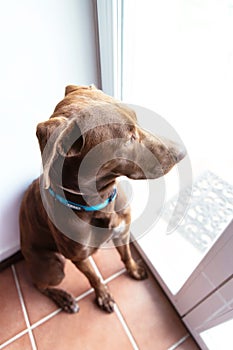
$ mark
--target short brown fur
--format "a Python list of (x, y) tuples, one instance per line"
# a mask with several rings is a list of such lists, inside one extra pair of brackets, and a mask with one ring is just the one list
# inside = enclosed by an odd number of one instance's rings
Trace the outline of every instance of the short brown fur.
[[(33, 282), (40, 291), (54, 300), (64, 311), (73, 313), (79, 310), (73, 297), (63, 290), (55, 288), (64, 278), (64, 270), (65, 258), (70, 259), (78, 269), (86, 275), (95, 291), (98, 305), (107, 312), (112, 312), (114, 308), (114, 301), (106, 285), (104, 285), (94, 270), (89, 258), (99, 248), (100, 244), (112, 239), (129, 274), (134, 278), (140, 280), (146, 278), (146, 270), (131, 257), (129, 242), (130, 238), (130, 208), (126, 205), (126, 198), (120, 187), (116, 182), (117, 177), (123, 175), (133, 179), (158, 178), (166, 173), (184, 156), (184, 152), (175, 144), (152, 135), (140, 128), (137, 123), (134, 111), (92, 86), (72, 86), (67, 86), (64, 99), (58, 104), (49, 120), (38, 124), (37, 132), (44, 168), (44, 173), (40, 178), (35, 180), (27, 190), (22, 201), (20, 212), (21, 249), (29, 268)], [(93, 192), (95, 185), (103, 202), (112, 192), (117, 185), (117, 198), (101, 211), (86, 212), (76, 210), (75, 215), (80, 219), (75, 228), (76, 236), (73, 240), (59, 230), (49, 216), (42, 200), (43, 192), (50, 210), (62, 209), (62, 204), (55, 201), (48, 193), (49, 186), (59, 194), (66, 194), (67, 199), (82, 204), (90, 203), (95, 206), (100, 200)], [(91, 161), (88, 167), (89, 171), (79, 179), (78, 174), (82, 161), (95, 146), (100, 146), (100, 160), (106, 156), (107, 160), (99, 170), (97, 176), (93, 178), (94, 170)], [(150, 162), (143, 152), (143, 146), (151, 151), (159, 164)], [(100, 227), (104, 228), (103, 237), (94, 245), (96, 230)], [(75, 132), (80, 133), (81, 137), (69, 146), (69, 140)], [(104, 143), (115, 139), (121, 140), (114, 149), (114, 142), (107, 148)], [(123, 229), (118, 235), (114, 235), (114, 230), (123, 222)], [(65, 225), (71, 226), (69, 214), (64, 219)], [(80, 180), (85, 191), (85, 198), (80, 192), (80, 184)], [(58, 170), (63, 163), (61, 178)], [(144, 164), (144, 172), (137, 164)], [(92, 124), (97, 126), (91, 129)]]

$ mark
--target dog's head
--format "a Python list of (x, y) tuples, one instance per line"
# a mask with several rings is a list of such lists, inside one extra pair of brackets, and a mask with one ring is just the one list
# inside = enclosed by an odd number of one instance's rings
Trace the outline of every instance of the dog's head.
[(93, 179), (97, 184), (97, 188), (102, 188), (114, 181), (116, 177), (124, 175), (133, 179), (154, 179), (164, 175), (185, 156), (185, 150), (180, 146), (159, 136), (153, 135), (139, 127), (136, 116), (134, 111), (125, 105), (92, 86), (87, 87), (67, 86), (65, 98), (57, 105), (51, 119), (37, 125), (37, 134), (43, 159), (45, 187), (49, 187), (51, 181), (69, 188), (78, 190), (80, 179), (89, 186)]

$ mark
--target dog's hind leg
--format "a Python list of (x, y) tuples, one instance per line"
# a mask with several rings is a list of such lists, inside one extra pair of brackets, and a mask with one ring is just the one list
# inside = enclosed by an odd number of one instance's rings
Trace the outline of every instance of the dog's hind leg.
[(49, 297), (50, 298), (64, 311), (68, 313), (75, 313), (79, 311), (79, 307), (74, 298), (72, 295), (61, 289), (51, 288), (47, 288), (43, 290), (40, 289), (42, 293)]
[(53, 252), (44, 252), (37, 255), (33, 254), (33, 261), (31, 260), (28, 265), (32, 278), (34, 285), (44, 294), (53, 300), (60, 308), (66, 312), (70, 313), (74, 313), (78, 312), (79, 308), (73, 296), (65, 291), (61, 289), (50, 287), (58, 285), (64, 278), (64, 272), (65, 258), (61, 255), (57, 253)]

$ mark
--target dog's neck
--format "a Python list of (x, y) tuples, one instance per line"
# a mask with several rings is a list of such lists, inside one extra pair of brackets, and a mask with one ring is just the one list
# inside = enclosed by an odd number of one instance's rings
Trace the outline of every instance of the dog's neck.
[(110, 203), (114, 201), (115, 201), (117, 194), (117, 190), (115, 187), (114, 189), (110, 196), (104, 201), (101, 200), (101, 202), (95, 205), (87, 205), (83, 205), (79, 203), (73, 202), (58, 194), (53, 191), (51, 187), (49, 187), (48, 191), (51, 196), (56, 200), (66, 207), (70, 208), (76, 211), (94, 212), (93, 211), (97, 212), (104, 209), (109, 206)]
[(114, 189), (116, 186), (116, 182), (115, 180), (110, 183), (106, 184), (101, 184), (101, 186), (96, 186), (98, 190), (92, 191), (90, 191), (90, 188), (85, 194), (85, 189), (82, 193), (82, 191), (66, 187), (62, 185), (59, 185), (55, 183), (51, 184), (51, 186), (52, 190), (65, 198), (70, 201), (78, 203), (82, 205), (91, 205), (95, 206), (95, 205), (100, 203), (100, 199), (101, 197), (101, 201), (105, 201), (112, 194)]

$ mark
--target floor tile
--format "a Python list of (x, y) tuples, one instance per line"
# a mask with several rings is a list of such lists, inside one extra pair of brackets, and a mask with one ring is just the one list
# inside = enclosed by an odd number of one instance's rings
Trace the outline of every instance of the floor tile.
[(199, 346), (196, 343), (191, 336), (189, 338), (178, 347), (177, 348), (176, 350), (200, 350)]
[(96, 350), (131, 350), (132, 347), (115, 313), (108, 314), (98, 308), (93, 302), (94, 294), (93, 294), (79, 301), (80, 309), (78, 314), (68, 315), (62, 312), (42, 325), (33, 330), (38, 350), (49, 350), (53, 349), (60, 350), (71, 350), (75, 349)]
[(90, 284), (88, 280), (81, 271), (80, 272), (77, 268), (71, 261), (67, 260), (66, 259), (65, 273), (66, 277), (63, 280), (57, 287), (65, 290), (69, 292), (74, 296), (76, 297), (80, 295), (91, 288)]
[(93, 255), (93, 258), (97, 266), (100, 271), (103, 278), (105, 279), (109, 277), (124, 268), (124, 265), (120, 258), (120, 256), (116, 249), (117, 248), (103, 248), (98, 250), (98, 252)]
[(136, 281), (124, 274), (108, 284), (115, 300), (119, 307), (124, 318), (140, 349), (147, 350), (165, 350), (171, 346), (188, 333), (186, 329), (168, 300), (154, 279), (150, 274), (148, 280), (140, 281)]
[(28, 334), (25, 334), (25, 335), (16, 340), (8, 345), (9, 346), (4, 347), (4, 350), (32, 350), (32, 348), (30, 340)]
[[(44, 317), (58, 308), (51, 299), (45, 296), (36, 289), (32, 283), (29, 273), (27, 269), (25, 261), (20, 261), (16, 266), (16, 270), (19, 277), (19, 280), (25, 302), (26, 307), (29, 317), (30, 323), (32, 324)], [(67, 259), (65, 269), (66, 276), (59, 286), (58, 284), (57, 288), (62, 288), (70, 293), (76, 297), (91, 288), (87, 278)]]
[[(104, 279), (105, 279), (118, 272), (125, 267), (116, 248), (114, 247), (111, 247), (107, 248), (100, 248), (93, 256), (94, 260)], [(131, 251), (132, 255), (135, 259), (139, 259), (140, 258), (139, 254), (136, 250), (136, 249), (132, 244), (131, 246)]]
[(0, 273), (0, 308), (1, 312), (0, 323), (0, 344), (4, 343), (7, 340), (14, 336), (18, 333), (27, 328), (25, 323), (23, 314), (15, 283), (13, 275), (11, 268), (8, 268)]

